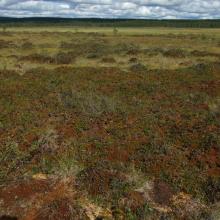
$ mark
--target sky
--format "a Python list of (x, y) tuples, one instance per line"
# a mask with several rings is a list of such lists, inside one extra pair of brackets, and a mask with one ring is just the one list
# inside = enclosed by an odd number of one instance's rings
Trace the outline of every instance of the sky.
[(0, 0), (0, 16), (19, 17), (57, 17), (80, 18), (94, 17), (103, 18), (135, 18), (158, 19), (209, 19), (220, 18), (220, 0), (129, 0), (131, 1), (125, 0)]

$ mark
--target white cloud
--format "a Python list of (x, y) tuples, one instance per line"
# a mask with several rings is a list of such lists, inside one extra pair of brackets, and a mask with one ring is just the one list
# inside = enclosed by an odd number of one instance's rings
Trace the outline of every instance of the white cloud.
[(132, 1), (124, 0), (18, 0), (0, 0), (0, 16), (22, 17), (35, 16), (50, 16), (73, 17), (85, 17), (130, 18), (220, 18), (220, 0), (130, 0)]

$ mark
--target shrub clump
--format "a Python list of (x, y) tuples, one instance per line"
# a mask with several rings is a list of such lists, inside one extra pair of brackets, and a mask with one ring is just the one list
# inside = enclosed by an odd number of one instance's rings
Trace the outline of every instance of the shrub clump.
[(137, 63), (138, 61), (139, 60), (135, 57), (133, 57), (129, 59), (129, 63)]
[(140, 63), (136, 63), (138, 64), (135, 64), (130, 67), (130, 71), (135, 72), (143, 72), (147, 70), (147, 67), (144, 65)]
[(32, 43), (27, 41), (28, 42), (24, 42), (21, 46), (21, 48), (25, 50), (32, 49), (34, 46)]
[(104, 57), (101, 61), (104, 63), (116, 63), (116, 60), (112, 57)]
[(180, 58), (185, 58), (187, 55), (186, 51), (185, 51), (181, 49), (167, 49), (169, 50), (165, 50), (163, 51), (163, 55), (167, 57)]
[(13, 43), (14, 42), (4, 40), (0, 40), (0, 49), (13, 48), (17, 46)]
[(25, 61), (35, 62), (40, 63), (53, 63), (54, 61), (54, 60), (51, 56), (40, 54), (33, 54), (25, 56), (24, 56), (20, 58), (20, 60)]
[(56, 64), (68, 64), (72, 63), (75, 59), (75, 57), (73, 53), (71, 52), (66, 53), (60, 52), (53, 56), (46, 55), (40, 54), (33, 54), (26, 56), (20, 58), (20, 61), (21, 60), (39, 63)]
[(93, 41), (89, 41), (84, 43), (66, 42), (62, 42), (60, 45), (60, 48), (63, 49), (74, 50), (75, 55), (78, 56), (88, 55), (92, 54), (93, 56), (100, 57), (105, 54), (108, 54), (110, 49), (109, 46), (110, 45), (105, 44), (107, 43), (101, 42), (98, 43)]
[(66, 107), (71, 109), (75, 109), (75, 110), (84, 114), (87, 114), (91, 116), (98, 116), (104, 113), (113, 113), (120, 110), (121, 109), (120, 104), (115, 98), (97, 94), (93, 92), (89, 92), (89, 93), (85, 92), (81, 92), (73, 90), (69, 91), (60, 93), (59, 98), (60, 103), (62, 104)]
[(195, 50), (191, 52), (192, 57), (193, 56), (202, 57), (211, 56), (216, 57), (220, 57), (220, 54), (216, 53), (206, 52), (208, 51), (201, 51)]
[(56, 54), (54, 58), (55, 63), (58, 64), (71, 64), (75, 59), (75, 57), (73, 53), (71, 52), (65, 53), (61, 52), (57, 54)]
[(78, 184), (80, 185), (82, 189), (86, 189), (90, 195), (96, 196), (97, 195), (102, 195), (104, 194), (113, 197), (119, 195), (125, 191), (128, 187), (128, 183), (126, 181), (126, 177), (121, 173), (117, 171), (112, 170), (108, 170), (95, 166), (87, 168), (83, 170), (78, 174), (77, 179)]
[(115, 47), (114, 52), (117, 53), (124, 53), (130, 55), (135, 55), (140, 52), (140, 47), (138, 45), (134, 44), (118, 43), (120, 44), (115, 45)]
[(159, 54), (161, 54), (165, 51), (161, 48), (154, 47), (156, 48), (147, 48), (142, 50), (143, 53), (149, 56), (155, 56)]
[(185, 51), (179, 48), (169, 48), (171, 49), (165, 48), (160, 48), (154, 47), (156, 48), (147, 48), (142, 50), (143, 53), (149, 56), (156, 56), (160, 54), (161, 54), (166, 57), (177, 58), (184, 58), (188, 55), (187, 51)]

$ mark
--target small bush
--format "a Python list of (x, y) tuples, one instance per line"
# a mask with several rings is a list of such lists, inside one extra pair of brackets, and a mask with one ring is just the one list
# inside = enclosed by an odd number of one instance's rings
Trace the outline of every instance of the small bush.
[(203, 57), (209, 56), (220, 57), (220, 54), (208, 52), (206, 51), (201, 51), (195, 50), (191, 52), (191, 54), (192, 56)]
[(14, 170), (20, 161), (22, 161), (25, 156), (25, 155), (19, 148), (18, 144), (15, 142), (7, 142), (5, 148), (0, 149), (0, 168), (1, 166), (0, 173), (0, 179), (3, 179), (7, 177), (7, 175), (9, 175), (11, 171), (15, 171)]
[(205, 183), (204, 181), (204, 186), (203, 186), (206, 196), (208, 200), (208, 202), (212, 203), (219, 202), (220, 200), (220, 178), (214, 178), (216, 179), (209, 177), (206, 181)]
[(147, 70), (147, 67), (144, 65), (140, 63), (139, 63), (132, 65), (130, 68), (130, 70), (133, 72), (143, 72)]
[(105, 63), (114, 63), (117, 61), (112, 57), (104, 57), (101, 61)]
[(111, 113), (120, 110), (120, 106), (119, 102), (115, 99), (111, 97), (108, 97), (103, 95), (99, 95), (93, 92), (85, 93), (87, 92), (81, 92), (73, 90), (66, 92), (62, 92), (59, 97), (60, 101), (64, 106), (86, 114), (94, 116), (98, 116), (104, 113)]
[(0, 49), (13, 48), (17, 47), (16, 46), (13, 42), (4, 40), (0, 40)]
[(129, 59), (129, 63), (137, 63), (138, 59), (135, 57), (133, 57)]
[(147, 48), (142, 50), (143, 53), (149, 56), (155, 56), (159, 54), (161, 54), (165, 51), (164, 50), (163, 48), (159, 48), (155, 47), (156, 48)]
[(120, 44), (116, 44), (114, 48), (115, 48), (114, 51), (116, 53), (125, 53), (129, 55), (134, 55), (140, 52), (140, 48), (139, 45), (134, 44), (118, 43)]
[(77, 45), (75, 43), (71, 42), (61, 42), (60, 44), (60, 48), (63, 49), (71, 49), (72, 47), (72, 49)]
[(89, 54), (88, 54), (86, 58), (89, 59), (95, 59), (99, 57), (96, 53), (91, 53)]
[(57, 54), (56, 54), (54, 58), (56, 64), (71, 64), (75, 59), (74, 54), (70, 52), (69, 53), (65, 53), (61, 52)]
[(66, 53), (60, 52), (53, 56), (46, 55), (42, 54), (33, 54), (26, 56), (20, 58), (20, 60), (25, 61), (27, 61), (39, 63), (58, 64), (70, 64), (75, 60), (75, 56), (74, 53), (70, 52)]
[(129, 49), (131, 50), (127, 51), (127, 55), (136, 55), (140, 52), (139, 49)]
[(187, 55), (186, 51), (185, 51), (181, 49), (167, 49), (169, 50), (165, 50), (163, 51), (163, 55), (167, 57), (180, 58), (185, 58)]
[(21, 57), (20, 60), (25, 61), (35, 62), (40, 63), (54, 63), (54, 59), (50, 56), (41, 54), (32, 54), (30, 55)]
[(60, 44), (60, 48), (63, 49), (73, 50), (75, 55), (78, 56), (86, 55), (91, 54), (97, 56), (95, 57), (99, 57), (105, 54), (108, 54), (110, 50), (110, 47), (105, 42), (101, 42), (97, 43), (96, 41), (91, 41), (93, 40), (83, 43), (67, 42), (63, 42)]
[(24, 42), (21, 46), (21, 48), (26, 50), (31, 49), (35, 46), (30, 42), (26, 41), (28, 42)]

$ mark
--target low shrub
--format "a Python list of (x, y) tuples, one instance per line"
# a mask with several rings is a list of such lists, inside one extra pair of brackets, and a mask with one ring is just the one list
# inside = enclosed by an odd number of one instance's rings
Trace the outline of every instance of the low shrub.
[(28, 49), (32, 49), (34, 46), (32, 43), (27, 41), (28, 42), (24, 42), (21, 46), (21, 49), (28, 50)]
[(112, 113), (117, 111), (121, 109), (120, 103), (114, 98), (102, 95), (97, 94), (93, 92), (80, 92), (75, 90), (71, 90), (69, 91), (60, 93), (59, 99), (62, 104), (66, 107), (72, 109), (74, 109), (79, 112), (93, 116), (98, 116), (104, 113)]
[(130, 71), (135, 72), (143, 72), (147, 70), (147, 67), (144, 65), (140, 63), (136, 63), (138, 64), (135, 64), (130, 67)]
[(135, 57), (133, 57), (129, 59), (129, 63), (137, 63), (138, 59)]
[(54, 56), (54, 60), (56, 64), (71, 64), (75, 59), (75, 57), (73, 53), (71, 52), (66, 53), (62, 52), (59, 53)]
[(206, 51), (201, 51), (195, 50), (191, 52), (191, 54), (192, 56), (203, 57), (209, 56), (220, 57), (220, 54), (208, 52)]
[(33, 54), (21, 57), (20, 60), (25, 61), (33, 62), (42, 63), (54, 63), (54, 59), (50, 56), (41, 54), (36, 54), (38, 53), (34, 54)]
[(101, 61), (105, 63), (114, 63), (117, 61), (112, 57), (104, 57)]
[(185, 58), (187, 55), (186, 51), (185, 51), (181, 49), (167, 49), (169, 50), (164, 50), (162, 53), (163, 55), (167, 57), (180, 58)]
[(155, 47), (156, 48), (147, 48), (142, 50), (142, 53), (146, 54), (144, 55), (153, 56), (157, 56), (155, 55), (161, 54), (165, 51), (164, 50), (163, 48), (159, 48)]
[(0, 40), (0, 49), (11, 48), (15, 48), (16, 46), (12, 41)]
[(114, 52), (117, 53), (125, 53), (129, 55), (135, 55), (140, 52), (140, 48), (139, 45), (134, 44), (118, 43), (120, 44), (116, 44), (114, 47)]

